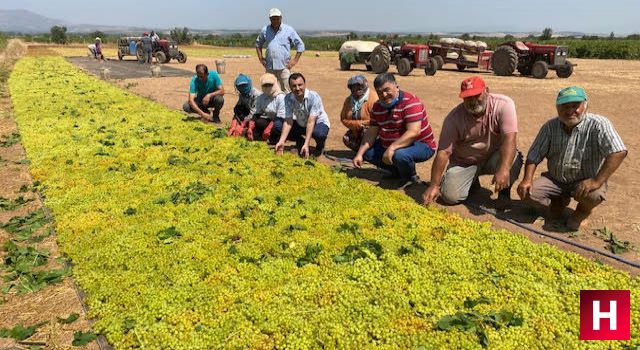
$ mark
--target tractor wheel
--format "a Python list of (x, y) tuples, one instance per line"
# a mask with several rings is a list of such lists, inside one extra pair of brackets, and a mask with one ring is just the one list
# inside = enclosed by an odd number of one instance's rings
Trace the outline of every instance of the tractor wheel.
[(138, 61), (144, 63), (144, 55), (143, 51), (142, 46), (143, 45), (139, 44), (136, 49), (136, 57)]
[(370, 61), (373, 72), (377, 74), (386, 72), (389, 68), (391, 60), (391, 55), (387, 46), (381, 44), (374, 48), (371, 54), (369, 61)]
[(457, 70), (461, 72), (465, 70), (467, 66), (462, 64), (457, 64), (456, 67), (457, 65)]
[(571, 76), (573, 72), (573, 66), (570, 61), (567, 60), (564, 66), (562, 66), (556, 69), (556, 75), (560, 78), (567, 78)]
[(186, 63), (187, 59), (187, 54), (182, 51), (178, 51), (178, 54), (176, 58), (179, 63)]
[(350, 65), (349, 61), (348, 63), (344, 57), (341, 57), (340, 60), (340, 68), (342, 71), (346, 71), (350, 70), (351, 63)]
[(535, 78), (540, 79), (544, 79), (546, 76), (548, 72), (548, 66), (546, 62), (544, 61), (536, 61), (533, 65), (531, 71), (532, 76)]
[(400, 76), (406, 76), (410, 74), (413, 69), (411, 62), (408, 58), (400, 58), (396, 64), (398, 72)]
[(164, 63), (165, 62), (167, 58), (164, 52), (160, 51), (157, 51), (154, 55), (156, 59), (158, 64)]
[(427, 76), (431, 76), (435, 75), (438, 69), (438, 67), (437, 69), (438, 64), (436, 59), (432, 57), (427, 62), (425, 66), (425, 73)]
[(366, 70), (368, 71), (372, 71), (372, 66), (368, 64), (366, 66)]
[(493, 54), (491, 60), (491, 64), (492, 68), (496, 75), (503, 76), (508, 76), (512, 75), (515, 70), (517, 66), (518, 60), (518, 56), (515, 50), (510, 46), (504, 45), (498, 47)]
[(437, 63), (437, 68), (438, 70), (442, 69), (442, 68), (445, 63), (443, 57), (439, 55), (437, 55), (433, 57), (436, 61)]

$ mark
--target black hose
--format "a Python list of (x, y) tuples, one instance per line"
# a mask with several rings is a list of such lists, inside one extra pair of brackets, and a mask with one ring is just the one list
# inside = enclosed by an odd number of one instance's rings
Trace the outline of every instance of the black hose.
[(614, 254), (609, 253), (605, 251), (599, 250), (582, 244), (538, 230), (529, 226), (509, 218), (501, 218), (493, 211), (482, 206), (467, 202), (466, 205), (482, 211), (488, 214), (492, 215), (498, 219), (508, 222), (528, 231), (545, 237), (553, 239), (583, 250), (601, 255), (632, 267), (640, 269), (640, 264), (626, 259)]

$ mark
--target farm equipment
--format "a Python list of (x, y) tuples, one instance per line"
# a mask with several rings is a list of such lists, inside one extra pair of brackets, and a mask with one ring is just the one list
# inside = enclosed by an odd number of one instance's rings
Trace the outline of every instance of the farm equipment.
[(376, 73), (382, 73), (387, 71), (391, 65), (395, 65), (399, 75), (404, 76), (409, 75), (414, 68), (423, 68), (426, 75), (431, 76), (437, 72), (437, 61), (431, 56), (429, 46), (424, 44), (409, 44), (405, 43), (401, 45), (392, 43), (389, 45), (381, 44), (376, 47), (371, 54), (369, 59), (372, 69)]
[(567, 60), (568, 46), (552, 45), (543, 45), (530, 42), (516, 42), (507, 42), (499, 45), (493, 54), (491, 66), (496, 75), (503, 76), (508, 76), (513, 74), (516, 68), (521, 75), (527, 76), (531, 75), (535, 78), (541, 79), (545, 78), (549, 70), (555, 70), (558, 77), (563, 78), (567, 78), (572, 75), (574, 64)]
[[(153, 45), (152, 54), (156, 59), (158, 63), (169, 63), (171, 59), (175, 59), (180, 63), (185, 63), (187, 59), (187, 55), (183, 51), (179, 50), (175, 42), (164, 39), (160, 39), (157, 43)], [(121, 61), (126, 56), (136, 56), (138, 61), (143, 61), (143, 45), (141, 41), (142, 37), (121, 37), (118, 42), (118, 57)]]
[(370, 62), (370, 57), (372, 52), (379, 44), (378, 42), (366, 41), (346, 41), (340, 46), (339, 52), (340, 70), (350, 70), (352, 64), (365, 64), (368, 71), (372, 70)]
[(431, 50), (430, 54), (437, 61), (437, 69), (442, 69), (444, 64), (455, 64), (460, 72), (468, 68), (478, 68), (486, 70), (492, 69), (490, 64), (493, 52), (487, 49), (486, 43), (478, 41), (464, 41), (460, 39), (452, 38), (441, 38), (438, 44), (428, 44)]

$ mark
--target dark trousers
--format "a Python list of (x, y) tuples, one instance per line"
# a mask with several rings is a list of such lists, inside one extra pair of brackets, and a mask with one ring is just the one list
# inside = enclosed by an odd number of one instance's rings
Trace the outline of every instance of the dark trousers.
[[(213, 98), (209, 100), (209, 104), (205, 106), (201, 100), (196, 99), (196, 103), (200, 109), (206, 113), (211, 107), (212, 111), (212, 117), (219, 117), (220, 111), (224, 104), (224, 96), (218, 95)], [(195, 113), (195, 112), (188, 101), (183, 104), (183, 110), (188, 113)]]
[[(329, 127), (322, 123), (316, 123), (313, 130), (311, 138), (316, 142), (316, 149), (314, 155), (318, 156), (318, 155), (322, 154), (329, 131)], [(296, 142), (296, 148), (300, 151), (305, 141), (306, 133), (306, 127), (301, 127), (298, 123), (294, 121), (291, 131), (290, 131), (288, 139)]]
[(377, 139), (373, 146), (364, 153), (364, 160), (373, 164), (380, 168), (388, 170), (402, 179), (408, 179), (415, 175), (416, 175), (415, 164), (417, 163), (426, 161), (434, 155), (435, 151), (426, 144), (422, 142), (415, 142), (411, 145), (407, 147), (401, 148), (395, 151), (392, 160), (392, 165), (385, 164), (382, 160), (383, 155), (387, 149), (383, 147), (381, 140)]

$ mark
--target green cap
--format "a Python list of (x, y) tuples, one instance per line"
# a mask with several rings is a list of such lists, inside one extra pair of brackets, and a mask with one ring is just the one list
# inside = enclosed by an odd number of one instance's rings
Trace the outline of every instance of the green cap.
[(584, 89), (576, 86), (571, 86), (573, 87), (568, 87), (563, 89), (559, 91), (556, 101), (556, 105), (559, 105), (567, 103), (576, 102), (582, 102), (587, 100), (587, 95)]

